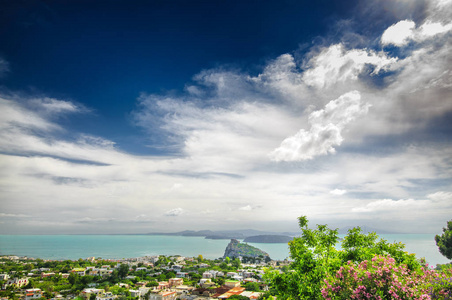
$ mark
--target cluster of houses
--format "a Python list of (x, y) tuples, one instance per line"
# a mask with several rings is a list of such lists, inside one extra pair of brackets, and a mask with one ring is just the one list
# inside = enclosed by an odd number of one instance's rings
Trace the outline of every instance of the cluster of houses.
[[(209, 269), (211, 265), (202, 263), (196, 265), (197, 268), (203, 268), (202, 279), (192, 285), (184, 285), (184, 279), (191, 280), (188, 272), (184, 272), (185, 261), (193, 261), (193, 258), (172, 257), (172, 263), (159, 268), (174, 272), (176, 277), (149, 285), (146, 281), (136, 282), (131, 286), (126, 283), (118, 283), (120, 287), (125, 288), (130, 292), (130, 296), (139, 300), (173, 300), (180, 299), (184, 300), (207, 299), (226, 299), (233, 295), (241, 295), (256, 300), (262, 293), (246, 291), (243, 285), (249, 282), (257, 282), (264, 292), (267, 287), (260, 281), (264, 273), (260, 268), (239, 270), (235, 272), (225, 272)], [(0, 274), (0, 279), (4, 282), (2, 290), (13, 284), (18, 289), (28, 285), (28, 277), (45, 277), (57, 275), (51, 270), (46, 268), (32, 269), (24, 278), (9, 278), (9, 274)], [(140, 271), (151, 272), (153, 265), (160, 257), (151, 257), (117, 260), (117, 269), (122, 264), (127, 264), (130, 271), (136, 272)], [(115, 300), (119, 296), (100, 288), (94, 283), (83, 290), (79, 296), (87, 300)], [(94, 267), (76, 268), (72, 269), (71, 273), (75, 273), (81, 276), (89, 275), (102, 277), (111, 275), (115, 268), (106, 265), (99, 268)], [(26, 300), (38, 299), (43, 297), (43, 290), (35, 289), (22, 289), (21, 299)], [(53, 300), (67, 299), (78, 295), (63, 296), (55, 294)], [(219, 288), (215, 282), (217, 278), (222, 278), (223, 285)], [(70, 277), (70, 273), (58, 273), (62, 278)], [(153, 272), (152, 277), (163, 273)], [(132, 275), (125, 279), (137, 279)]]

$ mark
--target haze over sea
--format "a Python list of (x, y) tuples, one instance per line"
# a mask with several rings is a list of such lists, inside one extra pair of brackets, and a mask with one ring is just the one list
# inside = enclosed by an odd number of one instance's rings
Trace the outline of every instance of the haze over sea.
[[(80, 258), (99, 257), (106, 259), (125, 258), (159, 255), (180, 255), (188, 257), (195, 257), (201, 254), (206, 258), (213, 259), (222, 257), (229, 240), (213, 240), (200, 237), (166, 236), (138, 235), (0, 235), (0, 255), (14, 255), (56, 260), (65, 259), (76, 260)], [(385, 239), (389, 242), (403, 242), (406, 246), (406, 252), (415, 253), (418, 258), (425, 257), (430, 266), (450, 262), (439, 253), (432, 234), (381, 234), (380, 237)], [(267, 252), (272, 259), (281, 260), (289, 257), (289, 252), (287, 244), (278, 244), (248, 243)]]

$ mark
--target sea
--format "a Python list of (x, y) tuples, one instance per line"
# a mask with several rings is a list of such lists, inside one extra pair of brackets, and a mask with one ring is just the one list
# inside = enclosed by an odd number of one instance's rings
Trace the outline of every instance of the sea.
[[(93, 257), (107, 259), (117, 259), (161, 255), (179, 255), (187, 257), (196, 257), (201, 254), (204, 258), (213, 259), (222, 257), (229, 240), (214, 240), (201, 237), (167, 236), (163, 235), (0, 235), (0, 255), (12, 255), (55, 260), (75, 260)], [(440, 254), (434, 240), (434, 235), (428, 234), (382, 234), (378, 236), (389, 242), (402, 242), (405, 246), (405, 250), (410, 253), (415, 253), (418, 258), (424, 257), (430, 265), (443, 264), (451, 262)], [(268, 253), (272, 259), (283, 260), (290, 257), (288, 245), (283, 243), (274, 244), (258, 243), (248, 243)]]

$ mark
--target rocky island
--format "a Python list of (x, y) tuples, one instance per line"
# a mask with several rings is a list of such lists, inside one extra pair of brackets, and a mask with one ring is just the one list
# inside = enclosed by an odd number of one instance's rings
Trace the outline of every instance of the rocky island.
[(252, 246), (245, 243), (241, 243), (237, 240), (235, 239), (231, 239), (230, 243), (227, 245), (223, 258), (229, 257), (230, 258), (244, 257), (253, 258), (258, 258), (258, 257), (270, 259), (269, 254), (257, 248)]

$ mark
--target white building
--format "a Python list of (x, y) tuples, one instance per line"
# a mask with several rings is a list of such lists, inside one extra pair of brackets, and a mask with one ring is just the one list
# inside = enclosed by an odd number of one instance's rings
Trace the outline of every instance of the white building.
[(34, 289), (26, 289), (25, 292), (26, 292), (25, 296), (25, 300), (28, 300), (37, 299), (41, 298), (43, 293), (41, 289), (36, 288)]

